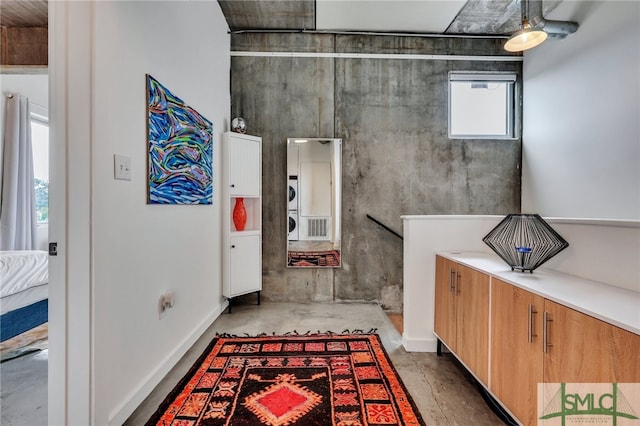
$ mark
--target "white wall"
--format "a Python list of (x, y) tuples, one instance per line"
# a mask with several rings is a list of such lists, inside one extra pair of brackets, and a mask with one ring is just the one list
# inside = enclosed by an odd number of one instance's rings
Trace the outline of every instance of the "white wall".
[[(68, 78), (55, 77), (56, 92), (64, 93), (72, 106), (85, 104), (85, 111), (78, 110), (81, 127), (89, 126), (87, 135), (75, 131), (74, 116), (66, 116), (67, 149), (66, 170), (68, 193), (67, 218), (75, 214), (81, 219), (67, 221), (66, 251), (68, 300), (79, 300), (88, 287), (91, 376), (85, 379), (91, 391), (90, 424), (121, 424), (225, 307), (221, 294), (220, 163), (220, 143), (230, 120), (229, 77), (230, 64), (228, 27), (217, 2), (70, 2), (53, 6), (55, 24), (53, 43), (65, 45), (56, 53), (68, 55), (68, 62), (56, 65)], [(150, 73), (176, 95), (214, 123), (214, 205), (186, 206), (147, 205), (146, 89), (144, 75)], [(113, 157), (116, 153), (131, 157), (132, 181), (122, 181), (113, 179)], [(167, 290), (175, 291), (175, 306), (159, 318), (158, 303), (160, 295)], [(75, 412), (84, 410), (84, 406), (74, 407), (68, 395), (67, 420), (71, 423), (87, 423)], [(74, 251), (74, 240), (89, 244), (87, 260)], [(75, 326), (70, 323), (67, 350), (73, 360)], [(69, 380), (69, 394), (86, 385)], [(62, 38), (62, 26), (73, 33), (73, 37)], [(76, 276), (74, 271), (88, 269), (87, 277)], [(70, 302), (66, 312), (79, 312)], [(61, 412), (51, 406), (49, 411), (59, 417)], [(60, 321), (56, 312), (56, 330)], [(60, 391), (54, 385), (49, 392)], [(83, 317), (80, 312), (70, 317)]]
[(640, 3), (635, 1), (564, 1), (546, 18), (577, 21), (580, 26), (577, 32), (562, 40), (549, 40), (524, 54), (523, 72), (524, 84), (522, 211), (549, 216), (583, 218), (640, 219)]
[[(48, 87), (49, 83), (47, 74), (2, 74), (0, 77), (0, 89), (3, 95), (13, 93), (19, 93), (29, 98), (32, 112), (48, 115)], [(48, 224), (39, 224), (37, 232), (37, 248), (43, 250), (47, 250), (48, 232)], [(3, 96), (0, 105), (0, 137), (4, 138), (4, 129), (6, 117), (6, 97)], [(0, 170), (3, 168), (0, 164)]]

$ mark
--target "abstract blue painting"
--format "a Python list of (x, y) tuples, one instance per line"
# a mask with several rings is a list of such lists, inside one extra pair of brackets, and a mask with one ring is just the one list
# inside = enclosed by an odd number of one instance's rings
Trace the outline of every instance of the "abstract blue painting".
[(148, 149), (148, 172), (149, 176), (148, 197), (148, 204), (212, 204), (213, 127), (211, 122), (181, 100), (150, 75), (147, 75)]

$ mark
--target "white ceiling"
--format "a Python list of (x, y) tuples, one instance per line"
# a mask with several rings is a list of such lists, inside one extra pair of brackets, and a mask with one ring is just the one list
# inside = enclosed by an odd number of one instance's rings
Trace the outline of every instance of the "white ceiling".
[(316, 30), (390, 32), (444, 33), (467, 2), (466, 0), (354, 0), (350, 1), (328, 0), (316, 0)]

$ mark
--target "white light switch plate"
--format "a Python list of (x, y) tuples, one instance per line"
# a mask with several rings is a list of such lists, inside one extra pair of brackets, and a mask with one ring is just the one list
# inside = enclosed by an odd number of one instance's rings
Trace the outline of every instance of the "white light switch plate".
[(127, 156), (122, 155), (114, 154), (114, 178), (121, 180), (131, 180), (131, 158)]

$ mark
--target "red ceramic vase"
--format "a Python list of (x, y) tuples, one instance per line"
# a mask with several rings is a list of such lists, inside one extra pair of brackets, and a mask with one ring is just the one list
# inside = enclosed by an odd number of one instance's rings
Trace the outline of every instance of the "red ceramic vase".
[(247, 214), (244, 203), (243, 198), (236, 198), (236, 202), (234, 207), (232, 216), (234, 225), (237, 231), (244, 231), (247, 220)]

